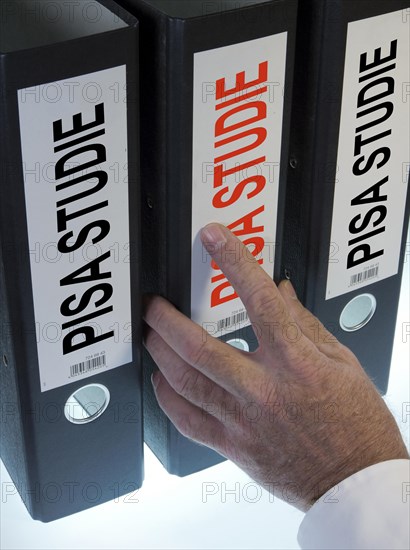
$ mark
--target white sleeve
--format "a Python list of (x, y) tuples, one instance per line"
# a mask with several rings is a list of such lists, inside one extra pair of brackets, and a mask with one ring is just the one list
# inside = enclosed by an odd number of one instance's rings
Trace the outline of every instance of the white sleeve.
[(409, 550), (410, 544), (410, 461), (404, 459), (387, 461), (368, 467), (347, 478), (330, 490), (317, 501), (307, 513), (301, 524), (298, 534), (298, 541), (302, 549), (375, 550)]

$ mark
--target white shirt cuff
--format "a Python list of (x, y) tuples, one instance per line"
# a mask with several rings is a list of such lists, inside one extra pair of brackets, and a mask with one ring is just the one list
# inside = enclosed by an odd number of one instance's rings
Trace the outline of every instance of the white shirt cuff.
[(298, 541), (302, 549), (373, 550), (409, 550), (410, 543), (410, 460), (398, 459), (383, 462), (366, 468), (349, 477), (331, 489), (317, 501), (307, 513), (299, 528)]

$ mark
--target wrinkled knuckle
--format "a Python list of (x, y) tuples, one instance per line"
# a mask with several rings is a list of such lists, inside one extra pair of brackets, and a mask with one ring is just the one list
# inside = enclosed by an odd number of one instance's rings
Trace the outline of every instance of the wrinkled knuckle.
[(318, 318), (314, 316), (307, 310), (304, 308), (302, 308), (295, 317), (295, 319), (300, 321), (303, 325), (308, 326), (312, 330), (316, 332), (320, 332), (324, 330), (324, 328), (322, 324)]
[(198, 346), (193, 346), (189, 349), (187, 354), (188, 361), (191, 365), (195, 367), (200, 365), (204, 366), (211, 362), (213, 356), (213, 352), (211, 348), (205, 343), (207, 342), (203, 342)]
[(216, 450), (221, 454), (226, 457), (228, 457), (226, 446), (226, 441), (225, 430), (216, 428), (210, 432), (207, 436), (207, 441), (204, 441), (205, 444)]
[(259, 395), (259, 399), (261, 403), (265, 406), (267, 406), (275, 403), (278, 395), (277, 388), (272, 384), (265, 381), (260, 385)]
[[(206, 413), (203, 413), (202, 421), (197, 422), (195, 426), (191, 427), (191, 438), (200, 443), (217, 451), (224, 456), (229, 457), (226, 453), (226, 431), (223, 425), (210, 425), (207, 423), (210, 418)], [(211, 421), (213, 423), (212, 418)]]
[(192, 395), (198, 383), (199, 373), (193, 372), (189, 370), (183, 373), (175, 383), (175, 389), (179, 395), (184, 396), (182, 397), (188, 398)]
[(279, 311), (283, 310), (283, 305), (280, 300), (279, 297), (272, 292), (271, 286), (265, 282), (258, 286), (251, 291), (248, 298), (248, 302), (250, 307), (255, 311), (262, 311), (268, 307), (272, 307)]
[(318, 349), (313, 345), (305, 345), (301, 346), (294, 346), (289, 347), (287, 353), (287, 362), (289, 366), (292, 370), (299, 370), (303, 372), (309, 372), (313, 368), (317, 366), (321, 363), (327, 361), (327, 358), (318, 352)]
[(184, 414), (180, 414), (176, 421), (176, 425), (178, 429), (179, 432), (184, 436), (190, 439), (195, 439), (195, 433), (196, 431), (192, 423), (190, 415)]
[(359, 360), (355, 354), (348, 348), (344, 345), (342, 343), (338, 342), (338, 347), (337, 347), (339, 354), (340, 359), (342, 363), (350, 365), (355, 368), (363, 371), (363, 367), (361, 365)]

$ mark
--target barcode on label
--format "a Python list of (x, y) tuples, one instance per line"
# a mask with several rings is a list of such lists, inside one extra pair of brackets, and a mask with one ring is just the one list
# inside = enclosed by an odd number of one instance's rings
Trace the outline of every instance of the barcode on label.
[(351, 276), (350, 282), (350, 286), (354, 286), (355, 285), (366, 281), (370, 279), (372, 279), (378, 276), (379, 266), (376, 266)]
[(237, 324), (243, 323), (243, 322), (248, 320), (248, 315), (246, 311), (244, 311), (229, 317), (223, 319), (218, 321), (217, 324), (217, 331), (219, 332), (225, 329), (228, 329), (232, 327)]
[(104, 354), (89, 360), (75, 364), (70, 367), (70, 373), (71, 377), (86, 373), (92, 370), (107, 366), (106, 365), (106, 355)]

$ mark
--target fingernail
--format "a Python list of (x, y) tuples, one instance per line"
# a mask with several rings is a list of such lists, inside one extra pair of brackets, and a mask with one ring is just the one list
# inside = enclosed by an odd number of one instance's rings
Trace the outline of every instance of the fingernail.
[(219, 224), (211, 223), (204, 227), (201, 232), (201, 239), (205, 247), (206, 245), (214, 246), (222, 244), (227, 242), (226, 237), (222, 228)]
[(160, 383), (160, 375), (158, 370), (151, 375), (151, 381), (155, 391), (156, 391)]
[(288, 280), (286, 280), (285, 283), (285, 288), (287, 293), (290, 298), (297, 300), (297, 296), (293, 286), (291, 282)]

